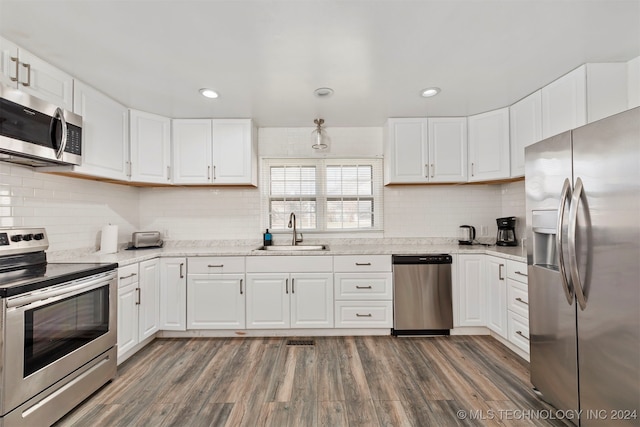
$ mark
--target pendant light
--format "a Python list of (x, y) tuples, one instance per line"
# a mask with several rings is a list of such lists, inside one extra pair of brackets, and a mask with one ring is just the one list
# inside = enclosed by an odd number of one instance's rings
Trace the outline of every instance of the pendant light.
[(328, 148), (329, 137), (328, 136), (325, 129), (321, 126), (324, 124), (324, 119), (315, 119), (314, 122), (316, 125), (316, 129), (313, 130), (311, 135), (312, 143), (312, 148), (316, 150), (324, 150)]

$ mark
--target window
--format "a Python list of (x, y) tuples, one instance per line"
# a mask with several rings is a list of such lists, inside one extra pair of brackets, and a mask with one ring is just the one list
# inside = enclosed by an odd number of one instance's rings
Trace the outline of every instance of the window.
[(298, 229), (309, 231), (327, 231), (382, 230), (382, 167), (380, 159), (341, 160), (335, 159), (265, 159), (263, 165), (263, 210), (266, 227), (274, 231), (287, 229), (290, 213), (295, 212)]

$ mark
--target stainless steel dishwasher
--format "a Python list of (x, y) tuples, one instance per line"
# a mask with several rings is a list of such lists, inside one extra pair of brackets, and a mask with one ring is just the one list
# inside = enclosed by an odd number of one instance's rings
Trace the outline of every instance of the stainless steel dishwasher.
[(392, 335), (448, 335), (453, 327), (452, 292), (452, 280), (451, 276), (452, 256), (447, 254), (430, 255), (393, 255), (394, 305), (394, 327), (392, 331)]

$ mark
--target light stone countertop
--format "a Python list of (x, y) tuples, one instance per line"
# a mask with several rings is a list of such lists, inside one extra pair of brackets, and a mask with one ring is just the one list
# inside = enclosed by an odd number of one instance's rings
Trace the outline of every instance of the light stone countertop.
[(487, 254), (526, 263), (526, 249), (520, 246), (516, 247), (482, 246), (484, 245), (461, 246), (453, 241), (445, 239), (337, 239), (334, 241), (325, 239), (322, 243), (305, 241), (304, 244), (327, 244), (330, 249), (322, 251), (270, 251), (256, 250), (262, 245), (258, 242), (235, 241), (191, 241), (169, 242), (162, 248), (131, 250), (120, 249), (116, 254), (103, 254), (90, 250), (61, 251), (48, 253), (48, 262), (107, 263), (117, 263), (124, 266), (159, 257), (237, 256), (288, 256), (292, 255), (307, 256), (371, 255), (460, 254)]

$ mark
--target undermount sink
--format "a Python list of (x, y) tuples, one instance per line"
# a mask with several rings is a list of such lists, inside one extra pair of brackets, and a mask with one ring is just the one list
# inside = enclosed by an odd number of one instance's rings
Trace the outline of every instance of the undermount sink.
[(258, 250), (271, 251), (323, 251), (329, 249), (327, 245), (274, 245), (270, 246), (262, 246), (258, 248)]

